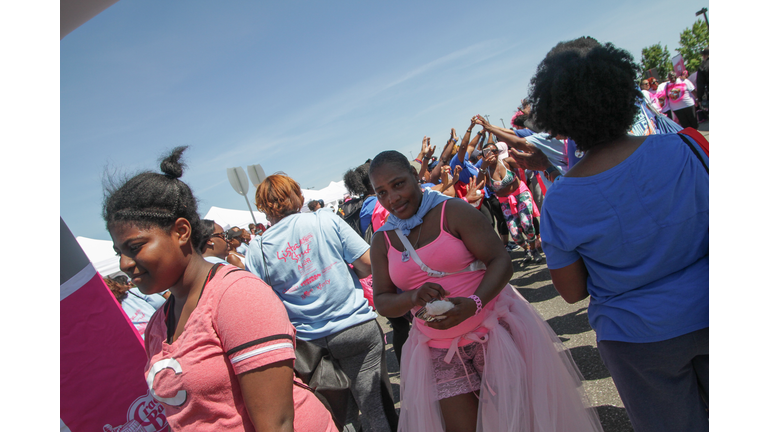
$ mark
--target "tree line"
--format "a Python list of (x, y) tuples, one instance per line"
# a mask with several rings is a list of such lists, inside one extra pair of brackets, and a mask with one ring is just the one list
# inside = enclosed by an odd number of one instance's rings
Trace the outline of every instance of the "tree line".
[[(675, 49), (683, 57), (687, 70), (691, 73), (695, 72), (698, 68), (701, 62), (701, 51), (709, 45), (709, 29), (707, 24), (699, 18), (691, 28), (687, 28), (680, 33), (679, 48)], [(658, 78), (662, 81), (666, 79), (668, 73), (673, 70), (673, 66), (670, 60), (670, 53), (666, 45), (662, 49), (661, 42), (642, 49), (642, 54), (641, 65), (644, 72), (654, 68), (656, 69)]]

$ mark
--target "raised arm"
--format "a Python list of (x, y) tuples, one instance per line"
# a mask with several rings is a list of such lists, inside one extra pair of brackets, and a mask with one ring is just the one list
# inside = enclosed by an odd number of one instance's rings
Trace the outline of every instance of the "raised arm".
[(429, 182), (437, 184), (440, 174), (440, 169), (442, 165), (449, 165), (451, 158), (451, 153), (453, 146), (453, 139), (449, 138), (448, 142), (446, 143), (435, 168), (431, 171)]
[[(427, 171), (428, 165), (431, 158), (435, 150), (435, 146), (433, 144), (432, 146), (428, 146), (424, 154), (420, 156), (421, 163), (421, 167), (418, 176), (420, 182), (424, 177)], [(429, 145), (429, 139), (427, 136), (427, 142)]]
[[(476, 124), (473, 122), (471, 122), (469, 127), (465, 133), (457, 153), (457, 160), (462, 164), (467, 153), (467, 149), (469, 145), (472, 130)], [(455, 135), (455, 131), (453, 128), (452, 131)], [(474, 141), (476, 144), (476, 139)]]
[(505, 142), (508, 146), (510, 148), (514, 147), (521, 151), (528, 152), (531, 147), (535, 147), (531, 145), (524, 139), (517, 136), (513, 131), (490, 124), (486, 119), (478, 115), (473, 118), (473, 122), (480, 125), (485, 129), (496, 136), (499, 140)]

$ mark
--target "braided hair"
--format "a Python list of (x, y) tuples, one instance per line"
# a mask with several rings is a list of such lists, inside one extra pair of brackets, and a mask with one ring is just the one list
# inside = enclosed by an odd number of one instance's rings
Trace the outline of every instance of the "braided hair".
[(107, 179), (104, 185), (105, 193), (102, 212), (108, 230), (119, 223), (130, 223), (142, 228), (157, 227), (169, 231), (179, 217), (188, 220), (192, 229), (191, 244), (199, 251), (203, 241), (204, 231), (197, 209), (197, 201), (189, 187), (178, 178), (182, 176), (184, 166), (180, 159), (187, 146), (181, 146), (173, 149), (171, 153), (161, 161), (160, 167), (163, 174), (147, 171), (143, 172), (125, 181), (116, 183), (111, 179)]

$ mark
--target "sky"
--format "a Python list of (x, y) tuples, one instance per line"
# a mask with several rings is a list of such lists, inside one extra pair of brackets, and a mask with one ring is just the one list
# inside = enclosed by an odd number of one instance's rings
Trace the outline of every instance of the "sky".
[[(563, 1), (521, 2), (256, 2), (234, 1), (223, 4), (208, 1), (168, 2), (120, 0), (60, 41), (60, 214), (75, 236), (109, 240), (101, 215), (104, 175), (131, 175), (144, 170), (159, 171), (158, 160), (176, 146), (187, 145), (184, 179), (198, 198), (201, 216), (212, 206), (248, 210), (243, 197), (235, 193), (227, 180), (225, 168), (260, 164), (268, 175), (282, 170), (306, 189), (320, 189), (381, 151), (393, 149), (415, 158), (425, 134), (440, 149), (453, 126), (461, 135), (474, 114), (488, 115), (492, 123), (506, 126), (527, 91), (530, 78), (546, 53), (559, 42), (587, 35), (628, 50), (639, 63), (642, 48), (659, 42), (675, 54), (681, 31), (696, 22), (695, 12), (708, 4), (697, 0), (634, 3), (610, 1), (581, 2)], [(251, 185), (248, 195), (252, 203), (255, 190)]]

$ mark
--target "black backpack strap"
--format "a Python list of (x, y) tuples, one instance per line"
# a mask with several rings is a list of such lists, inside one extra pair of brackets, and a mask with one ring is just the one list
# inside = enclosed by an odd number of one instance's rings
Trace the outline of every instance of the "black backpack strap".
[(681, 138), (688, 146), (700, 161), (708, 174), (709, 174), (708, 167), (708, 166), (701, 155), (699, 151), (697, 151), (693, 144), (686, 135), (682, 133), (678, 133), (678, 134)]

